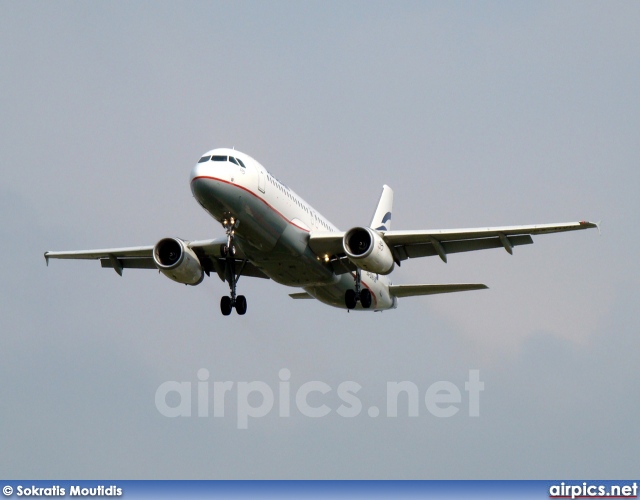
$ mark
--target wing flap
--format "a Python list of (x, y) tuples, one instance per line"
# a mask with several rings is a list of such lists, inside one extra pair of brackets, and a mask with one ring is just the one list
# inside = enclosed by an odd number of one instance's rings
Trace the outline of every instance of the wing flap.
[(297, 293), (289, 294), (289, 296), (293, 299), (299, 300), (302, 299), (311, 299), (315, 298), (308, 293), (306, 292), (299, 292), (301, 293)]
[[(486, 238), (456, 241), (442, 242), (441, 245), (446, 255), (450, 254), (479, 250), (497, 248), (502, 248), (504, 245), (498, 236), (491, 238)], [(413, 258), (439, 255), (433, 243), (420, 244), (404, 245), (395, 247), (401, 260), (408, 258)], [(520, 236), (510, 236), (508, 239), (512, 247), (516, 246), (529, 244), (533, 244), (533, 238), (529, 235), (522, 235)]]
[(428, 295), (467, 291), (486, 289), (489, 288), (483, 284), (420, 284), (418, 285), (389, 285), (389, 291), (391, 295), (399, 298), (404, 297)]
[[(157, 268), (152, 258), (118, 258), (117, 261), (121, 269), (157, 269)], [(114, 264), (112, 259), (106, 258), (100, 258), (101, 268), (114, 268)]]

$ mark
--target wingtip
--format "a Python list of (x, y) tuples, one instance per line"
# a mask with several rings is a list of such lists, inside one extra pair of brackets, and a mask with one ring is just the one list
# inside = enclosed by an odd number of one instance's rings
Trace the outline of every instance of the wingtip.
[(45, 252), (44, 255), (44, 257), (46, 262), (47, 268), (49, 264), (49, 252)]
[(587, 228), (594, 228), (598, 226), (599, 222), (597, 223), (592, 222), (587, 220), (581, 220), (577, 223), (581, 226), (583, 226)]

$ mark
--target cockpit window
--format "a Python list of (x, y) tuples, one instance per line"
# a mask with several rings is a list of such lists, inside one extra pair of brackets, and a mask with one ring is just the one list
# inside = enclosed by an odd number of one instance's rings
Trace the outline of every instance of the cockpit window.
[(234, 164), (238, 165), (238, 163), (234, 157), (230, 156), (229, 157), (229, 161), (233, 162)]
[(227, 161), (227, 156), (215, 155), (214, 155), (211, 157), (212, 161)]
[(241, 167), (246, 168), (243, 162), (238, 158), (237, 160)]
[(211, 156), (210, 155), (208, 156), (204, 156), (197, 162), (200, 163), (206, 162), (210, 160)]

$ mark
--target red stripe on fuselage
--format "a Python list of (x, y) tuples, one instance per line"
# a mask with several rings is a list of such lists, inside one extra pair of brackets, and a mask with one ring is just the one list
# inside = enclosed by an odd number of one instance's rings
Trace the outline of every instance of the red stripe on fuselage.
[[(208, 179), (224, 183), (238, 188), (243, 190), (252, 195), (261, 201), (270, 209), (288, 223), (306, 232), (311, 232), (306, 229), (301, 227), (289, 220), (281, 213), (261, 197), (243, 186), (232, 183), (228, 181), (210, 176), (197, 176), (190, 181), (192, 182), (198, 179)], [(367, 288), (370, 292), (374, 301), (374, 310), (377, 306), (378, 301), (376, 295), (371, 288), (363, 281), (360, 283)], [(351, 274), (354, 278), (355, 281), (355, 275)]]
[(191, 182), (200, 179), (208, 179), (213, 180), (227, 184), (238, 188), (243, 190), (252, 195), (261, 201), (270, 209), (288, 223), (306, 232), (310, 232), (310, 230), (304, 228), (287, 219), (286, 217), (271, 205), (264, 199), (247, 188), (243, 186), (221, 179), (210, 176), (197, 176), (192, 179)]

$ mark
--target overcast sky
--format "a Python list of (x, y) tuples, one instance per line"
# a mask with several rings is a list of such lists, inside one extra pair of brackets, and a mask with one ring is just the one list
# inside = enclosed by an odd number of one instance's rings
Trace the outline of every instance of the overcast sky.
[[(1, 2), (0, 7), (0, 253), (3, 262), (0, 294), (0, 476), (14, 478), (613, 478), (637, 476), (640, 408), (639, 236), (640, 218), (640, 4), (636, 2)], [(221, 317), (218, 303), (228, 287), (214, 277), (195, 287), (181, 286), (152, 271), (126, 270), (122, 278), (92, 262), (53, 261), (47, 269), (42, 252), (151, 244), (168, 235), (200, 240), (224, 234), (191, 197), (188, 172), (204, 150), (232, 146), (254, 157), (342, 229), (369, 223), (383, 183), (395, 189), (393, 229), (445, 228), (603, 220), (601, 237), (596, 230), (538, 237), (509, 256), (503, 249), (453, 255), (445, 266), (437, 257), (405, 262), (392, 276), (395, 283), (486, 282), (490, 290), (401, 300), (395, 312), (348, 314), (313, 301), (292, 301), (287, 295), (297, 290), (262, 280), (242, 278), (238, 286), (248, 300), (247, 316)], [(208, 369), (211, 381), (264, 381), (277, 391), (280, 369), (290, 369), (292, 393), (307, 381), (323, 381), (334, 390), (308, 399), (333, 409), (325, 418), (306, 418), (293, 407), (290, 418), (278, 417), (277, 409), (237, 430), (233, 392), (224, 418), (163, 417), (153, 403), (157, 388), (166, 381), (196, 382), (199, 369)], [(454, 383), (463, 394), (459, 412), (449, 419), (432, 416), (421, 400), (430, 385), (442, 380)], [(393, 419), (384, 412), (387, 381), (411, 381), (420, 389), (420, 416), (408, 417), (406, 404)], [(339, 417), (336, 389), (342, 381), (358, 381), (363, 410), (357, 418)], [(470, 417), (464, 383), (475, 368), (484, 384), (478, 418)], [(367, 415), (373, 404), (383, 410), (377, 419)]]

